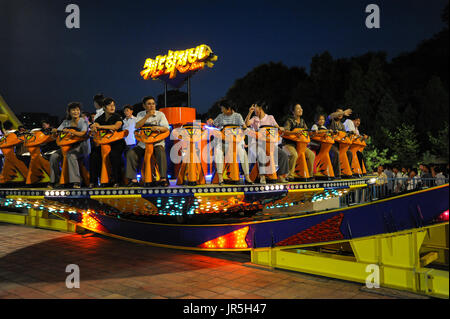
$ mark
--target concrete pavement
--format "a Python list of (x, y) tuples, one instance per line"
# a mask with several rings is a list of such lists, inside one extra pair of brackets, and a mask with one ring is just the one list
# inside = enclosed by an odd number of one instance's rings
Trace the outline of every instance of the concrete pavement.
[[(280, 270), (260, 267), (250, 264), (250, 252), (194, 252), (168, 249), (142, 245), (88, 233), (81, 235), (0, 223), (0, 299), (10, 298), (79, 299), (105, 298), (142, 299), (180, 298), (187, 299), (314, 299), (318, 298), (361, 299), (387, 299), (426, 298), (415, 294), (386, 289), (367, 289), (361, 284)], [(66, 288), (66, 266), (70, 264), (77, 264), (80, 270), (80, 288)]]

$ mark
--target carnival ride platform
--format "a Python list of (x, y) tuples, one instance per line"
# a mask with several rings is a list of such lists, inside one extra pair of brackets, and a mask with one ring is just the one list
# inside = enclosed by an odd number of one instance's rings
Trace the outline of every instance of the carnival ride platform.
[(448, 184), (376, 200), (368, 200), (372, 191), (370, 177), (356, 179), (299, 183), (257, 185), (214, 185), (142, 188), (57, 189), (29, 188), (0, 189), (0, 207), (10, 213), (0, 213), (0, 221), (68, 231), (85, 229), (107, 236), (161, 247), (205, 251), (249, 251), (255, 264), (362, 282), (368, 277), (367, 268), (371, 264), (378, 267), (381, 286), (403, 289), (439, 297), (448, 297)]

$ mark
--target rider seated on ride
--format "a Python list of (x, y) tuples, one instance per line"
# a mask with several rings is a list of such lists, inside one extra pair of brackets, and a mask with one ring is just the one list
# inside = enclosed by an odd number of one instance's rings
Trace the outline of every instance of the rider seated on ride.
[[(328, 130), (326, 126), (324, 125), (326, 120), (326, 115), (322, 114), (320, 114), (316, 116), (315, 124), (311, 127), (311, 131), (315, 131), (314, 132), (322, 130)], [(317, 141), (313, 140), (310, 141), (309, 147), (317, 153), (315, 154), (318, 154), (320, 150), (321, 146), (321, 143)]]
[[(360, 116), (357, 114), (353, 114), (344, 122), (344, 126), (347, 132), (352, 132), (357, 135), (361, 135), (359, 131), (359, 127), (361, 122)], [(365, 162), (364, 155), (359, 151), (355, 154), (357, 154), (358, 160), (361, 166), (363, 161)], [(364, 134), (362, 136), (367, 140), (368, 136)]]
[(7, 120), (3, 124), (2, 132), (4, 136), (8, 136), (8, 134), (16, 132), (17, 131), (13, 129), (13, 123)]
[[(156, 108), (156, 101), (153, 96), (143, 97), (143, 106), (145, 110), (138, 113), (136, 117), (136, 123), (135, 128), (138, 129), (144, 126), (152, 126), (154, 130), (159, 130), (162, 134), (170, 129), (169, 124), (163, 112), (157, 111)], [(138, 186), (137, 175), (137, 169), (145, 154), (145, 145), (143, 142), (139, 142), (134, 148), (128, 151), (126, 156), (127, 160), (126, 173), (126, 177), (130, 180), (129, 187), (134, 187)], [(154, 144), (154, 153), (158, 167), (160, 176), (159, 185), (165, 187), (170, 185), (167, 179), (167, 164), (164, 139)]]
[[(254, 104), (250, 107), (249, 112), (245, 120), (245, 126), (253, 128), (257, 132), (261, 126), (273, 126), (277, 128), (281, 131), (284, 131), (284, 128), (279, 126), (273, 116), (265, 113), (269, 107), (268, 103), (263, 101), (264, 102), (258, 102)], [(289, 172), (289, 163), (288, 154), (278, 145), (277, 153), (278, 167), (277, 175), (279, 179), (279, 181), (283, 183), (287, 182), (286, 177)], [(257, 143), (255, 139), (252, 139), (249, 146), (249, 151), (255, 150)], [(260, 183), (264, 184), (266, 181), (265, 175), (260, 175)], [(260, 154), (258, 154), (258, 158), (265, 158), (260, 156)], [(251, 117), (251, 116), (255, 111), (255, 116)], [(253, 158), (256, 158), (256, 154), (253, 154)], [(258, 150), (262, 150), (259, 147)]]
[[(16, 131), (12, 129), (13, 127), (13, 123), (7, 120), (2, 125), (0, 121), (1, 127), (0, 137), (2, 135), (4, 135), (6, 137), (9, 133), (14, 132)], [(1, 160), (0, 166), (3, 167), (3, 154), (2, 150), (0, 150)]]
[[(3, 166), (3, 153), (0, 149), (0, 170)], [(0, 120), (0, 137), (4, 135), (3, 123)]]
[(324, 114), (320, 114), (316, 117), (315, 124), (311, 127), (311, 131), (326, 130), (327, 130), (327, 127), (323, 124), (325, 124), (325, 120), (326, 116)]
[(6, 136), (10, 133), (16, 132), (17, 131), (13, 129), (13, 125), (12, 122), (8, 121), (5, 121), (3, 124), (3, 131), (5, 136)]
[[(28, 156), (24, 156), (24, 154), (28, 152), (28, 149), (21, 143), (15, 147), (15, 151), (16, 157), (27, 165), (29, 164), (29, 158)], [(4, 129), (4, 135), (7, 136), (11, 133), (15, 133), (18, 134), (26, 132), (26, 130), (24, 126), (19, 126), (17, 131), (13, 129), (13, 124), (9, 121), (5, 121), (3, 125)]]
[[(244, 131), (246, 128), (242, 115), (234, 111), (234, 106), (227, 100), (222, 100), (219, 104), (221, 109), (221, 113), (213, 121), (211, 118), (207, 120), (207, 124), (211, 126), (213, 125), (218, 128), (222, 130), (225, 125), (233, 125), (240, 126)], [(219, 184), (223, 184), (224, 152), (227, 152), (227, 149), (223, 149), (222, 145), (224, 141), (215, 138), (214, 147), (214, 157), (216, 165), (219, 183)], [(243, 138), (239, 145), (237, 145), (237, 150), (241, 165), (243, 171), (245, 176), (245, 182), (248, 184), (252, 184), (249, 174), (249, 166), (247, 153), (244, 147), (244, 140)], [(225, 145), (227, 148), (231, 146)]]
[[(54, 153), (53, 152), (58, 150), (59, 148), (56, 143), (54, 140), (44, 144), (40, 147), (43, 157), (48, 160), (51, 154), (50, 152)], [(42, 120), (41, 125), (41, 127), (44, 132), (51, 131), (52, 129), (53, 128), (48, 120)]]
[[(103, 101), (103, 105), (104, 113), (99, 116), (90, 127), (92, 132), (95, 133), (99, 130), (104, 130), (121, 131), (123, 122), (121, 116), (115, 112), (115, 101), (111, 98), (105, 98)], [(121, 164), (122, 153), (125, 147), (125, 142), (123, 138), (114, 142), (110, 143), (111, 151), (109, 155), (109, 159), (111, 164), (112, 181), (113, 187), (119, 187), (122, 180), (121, 172), (122, 162)], [(101, 147), (95, 147), (91, 152), (89, 165), (90, 169), (90, 182), (89, 187), (92, 188), (98, 186), (98, 179), (100, 175), (102, 164)]]
[[(302, 117), (303, 113), (303, 110), (300, 104), (296, 103), (291, 108), (292, 114), (285, 122), (283, 126), (285, 130), (284, 134), (291, 133), (296, 133), (291, 131), (295, 129), (301, 129), (308, 130), (306, 123)], [(289, 159), (289, 172), (288, 179), (296, 179), (300, 177), (295, 172), (296, 165), (298, 157), (296, 146), (296, 142), (285, 138), (283, 139), (284, 149), (290, 154)], [(305, 156), (308, 166), (309, 176), (313, 176), (313, 167), (315, 159), (315, 154), (310, 149), (306, 148), (305, 152)]]
[[(18, 159), (22, 161), (28, 166), (30, 161), (30, 157), (29, 156), (30, 154), (27, 147), (22, 143), (15, 147), (15, 153)], [(23, 125), (19, 125), (18, 128), (17, 133), (19, 134), (27, 132), (27, 130)]]
[[(342, 120), (344, 116), (350, 116), (353, 110), (349, 109), (344, 110), (339, 108), (336, 111), (328, 116), (325, 126), (327, 126), (330, 130), (335, 131), (341, 131), (346, 132), (345, 126), (343, 125)], [(330, 152), (332, 163), (334, 173), (337, 178), (340, 178), (341, 174), (340, 162), (339, 157), (339, 145), (336, 143), (331, 147)], [(348, 149), (347, 156), (350, 167), (351, 167), (352, 154)], [(326, 124), (329, 123), (329, 125)]]
[[(67, 108), (67, 117), (57, 129), (52, 129), (53, 134), (58, 132), (56, 131), (62, 131), (81, 137), (86, 135), (89, 127), (87, 121), (80, 117), (81, 113), (81, 103), (77, 102), (70, 102)], [(90, 147), (89, 140), (84, 140), (86, 141), (79, 142), (73, 145), (66, 155), (68, 162), (69, 183), (72, 183), (74, 188), (80, 188), (81, 182), (81, 176), (79, 168), (78, 159), (87, 157), (90, 152)], [(60, 176), (60, 162), (63, 158), (61, 149), (50, 155), (50, 183), (49, 187), (53, 187), (57, 184), (59, 184)], [(79, 130), (74, 130), (73, 128), (77, 128)]]

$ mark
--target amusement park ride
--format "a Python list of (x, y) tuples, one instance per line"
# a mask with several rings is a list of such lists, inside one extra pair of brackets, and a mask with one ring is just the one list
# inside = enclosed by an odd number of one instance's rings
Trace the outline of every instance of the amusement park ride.
[[(365, 283), (369, 274), (366, 270), (370, 264), (379, 267), (379, 285), (445, 298), (449, 297), (448, 258), (448, 228), (449, 184), (380, 199), (373, 195), (377, 187), (356, 155), (365, 148), (364, 138), (353, 134), (328, 131), (311, 132), (303, 130), (281, 136), (274, 127), (263, 127), (257, 132), (235, 126), (226, 126), (220, 131), (195, 121), (195, 107), (166, 107), (161, 109), (174, 130), (162, 133), (146, 126), (135, 130), (136, 139), (145, 143), (146, 147), (142, 170), (142, 180), (147, 186), (160, 179), (153, 154), (153, 144), (163, 140), (182, 157), (180, 162), (175, 164), (170, 187), (71, 188), (49, 189), (41, 187), (49, 180), (49, 163), (40, 153), (39, 146), (55, 138), (64, 155), (80, 138), (61, 132), (55, 136), (43, 130), (35, 129), (22, 134), (12, 133), (0, 139), (4, 162), (0, 178), (0, 221), (68, 231), (84, 229), (121, 239), (163, 247), (194, 250), (236, 251), (250, 251), (252, 263)], [(273, 152), (267, 152), (268, 184), (242, 185), (236, 147), (246, 135), (264, 142), (268, 151), (283, 137), (296, 142), (298, 155), (296, 171), (301, 180), (287, 183), (278, 183)], [(167, 55), (146, 60), (141, 74), (144, 79), (162, 79), (167, 84), (180, 87), (196, 71), (218, 59), (206, 44), (185, 51), (169, 51)], [(219, 185), (207, 160), (212, 155), (208, 146), (212, 136), (225, 140), (228, 146), (225, 151), (224, 184)], [(116, 132), (98, 131), (92, 139), (102, 146), (101, 184), (108, 184), (110, 168), (108, 157), (110, 143), (126, 136), (128, 131)], [(304, 152), (311, 139), (322, 143), (314, 165), (314, 181), (309, 175)], [(342, 179), (336, 179), (329, 157), (329, 151), (334, 142), (339, 144)], [(31, 157), (28, 167), (14, 155), (14, 147), (21, 143), (28, 147)], [(67, 169), (63, 160), (60, 184), (65, 185)], [(13, 114), (0, 98), (1, 111), (9, 117)], [(254, 165), (250, 175), (254, 181), (260, 173), (259, 165)], [(347, 158), (347, 149), (352, 155), (351, 167)], [(84, 180), (89, 178), (87, 171), (82, 170)]]

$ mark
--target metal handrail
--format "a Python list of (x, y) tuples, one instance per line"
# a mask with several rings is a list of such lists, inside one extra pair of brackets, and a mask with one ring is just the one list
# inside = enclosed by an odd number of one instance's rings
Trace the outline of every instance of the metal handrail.
[(421, 178), (417, 176), (413, 179), (405, 177), (406, 178), (388, 178), (380, 179), (374, 176), (372, 179), (368, 180), (368, 185), (366, 188), (356, 189), (355, 191), (347, 193), (341, 200), (341, 207), (351, 205), (364, 203), (408, 193), (419, 190), (437, 186), (449, 183), (449, 177), (437, 178)]

